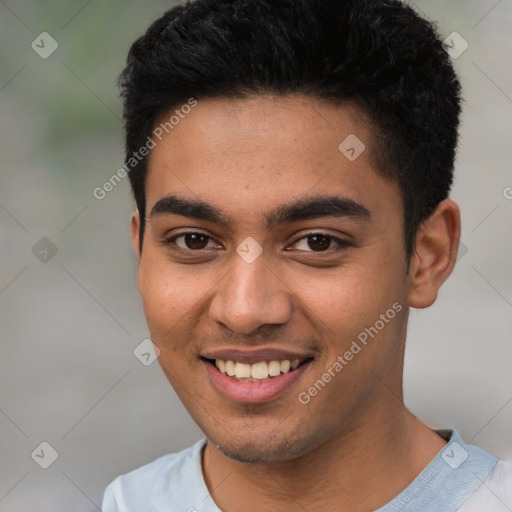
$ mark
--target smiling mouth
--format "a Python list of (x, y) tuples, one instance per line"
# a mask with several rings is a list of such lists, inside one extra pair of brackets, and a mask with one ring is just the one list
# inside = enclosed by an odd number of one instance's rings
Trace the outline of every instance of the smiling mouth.
[(234, 360), (210, 359), (201, 357), (201, 359), (216, 367), (221, 373), (237, 381), (248, 382), (265, 382), (284, 374), (293, 372), (300, 366), (312, 360), (313, 358), (298, 359), (292, 360), (285, 359), (281, 360), (262, 361), (251, 364), (233, 361)]

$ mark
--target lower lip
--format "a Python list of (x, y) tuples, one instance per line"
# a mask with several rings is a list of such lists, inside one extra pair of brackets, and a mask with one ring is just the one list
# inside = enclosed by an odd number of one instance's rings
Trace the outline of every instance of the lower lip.
[(271, 401), (288, 389), (298, 380), (310, 364), (311, 360), (304, 363), (294, 370), (261, 382), (246, 382), (236, 380), (221, 372), (212, 364), (206, 361), (201, 360), (206, 367), (210, 380), (218, 391), (225, 397), (230, 400), (239, 403), (259, 403)]

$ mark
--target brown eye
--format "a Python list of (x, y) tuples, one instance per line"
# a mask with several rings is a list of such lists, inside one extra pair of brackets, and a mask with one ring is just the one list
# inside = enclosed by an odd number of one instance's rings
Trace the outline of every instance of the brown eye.
[(202, 249), (206, 247), (208, 241), (208, 237), (204, 235), (196, 233), (193, 233), (184, 235), (184, 240), (187, 248), (194, 249)]
[(193, 251), (199, 250), (207, 248), (208, 244), (211, 240), (209, 236), (196, 232), (185, 232), (169, 238), (166, 242), (167, 245), (176, 245), (180, 249), (186, 250)]
[(312, 253), (311, 252), (321, 253), (324, 252), (329, 253), (345, 249), (351, 245), (350, 243), (341, 239), (325, 233), (318, 232), (309, 234), (297, 240), (293, 245), (300, 251)]
[(314, 251), (323, 251), (329, 248), (331, 241), (331, 237), (326, 236), (322, 235), (307, 236), (308, 246)]

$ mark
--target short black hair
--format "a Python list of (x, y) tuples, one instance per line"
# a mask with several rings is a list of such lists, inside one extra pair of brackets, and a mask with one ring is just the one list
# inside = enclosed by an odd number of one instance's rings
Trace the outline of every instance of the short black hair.
[[(378, 172), (399, 185), (404, 207), (404, 238), (406, 259), (412, 254), (417, 228), (449, 194), (452, 183), (460, 113), (460, 85), (452, 64), (433, 23), (421, 17), (409, 6), (398, 0), (193, 0), (176, 6), (152, 23), (145, 34), (134, 42), (129, 51), (127, 63), (118, 80), (123, 99), (126, 136), (126, 162), (145, 144), (162, 115), (194, 98), (244, 98), (256, 94), (291, 95), (302, 94), (335, 102), (354, 101), (371, 122), (372, 139)], [(128, 173), (140, 216), (140, 251), (142, 247), (145, 222), (145, 185), (148, 157), (144, 156)]]

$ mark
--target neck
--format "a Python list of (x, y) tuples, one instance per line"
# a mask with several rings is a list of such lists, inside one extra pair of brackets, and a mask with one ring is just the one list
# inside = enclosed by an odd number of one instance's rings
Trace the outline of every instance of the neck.
[(371, 418), (362, 418), (352, 424), (351, 428), (339, 433), (315, 450), (295, 460), (264, 464), (246, 464), (229, 459), (208, 441), (203, 454), (203, 474), (212, 498), (224, 512), (233, 512), (239, 510), (259, 512), (269, 510), (276, 512), (327, 509), (360, 512), (379, 509), (408, 486), (441, 449), (447, 443), (410, 413), (399, 399), (376, 412), (374, 407)]

